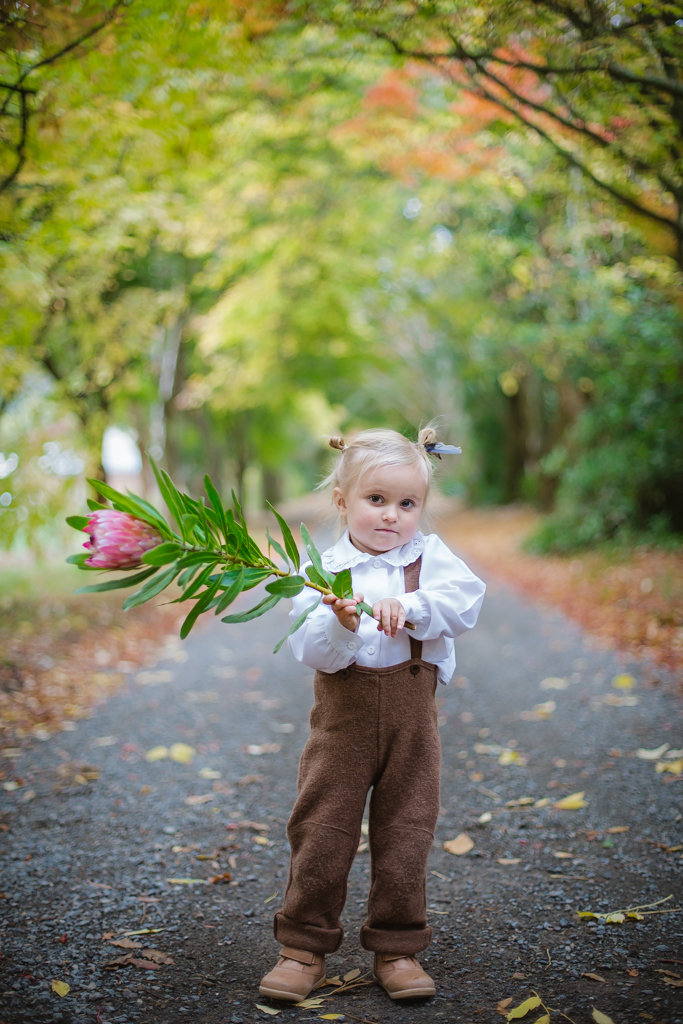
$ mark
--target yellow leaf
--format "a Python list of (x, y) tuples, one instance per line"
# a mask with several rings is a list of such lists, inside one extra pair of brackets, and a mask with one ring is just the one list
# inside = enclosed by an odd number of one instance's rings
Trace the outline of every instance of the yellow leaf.
[(590, 918), (598, 920), (605, 915), (589, 911), (581, 912), (577, 911), (577, 916), (580, 918)]
[(196, 753), (195, 749), (187, 744), (181, 743), (174, 743), (171, 747), (169, 753), (169, 757), (174, 761), (178, 763), (185, 764), (191, 763)]
[(605, 923), (624, 923), (625, 918), (623, 913), (619, 911), (610, 913), (605, 916)]
[(550, 1019), (549, 1015), (545, 1014), (536, 1020), (535, 1024), (550, 1024)]
[(69, 993), (70, 989), (70, 985), (65, 982), (53, 979), (51, 983), (52, 990), (61, 997), (65, 996)]
[(264, 836), (258, 835), (253, 837), (253, 842), (258, 845), (265, 846), (269, 845), (269, 840)]
[(516, 1007), (509, 1011), (506, 1018), (509, 1021), (523, 1017), (531, 1010), (541, 1005), (541, 999), (537, 996), (532, 996), (524, 1001)]
[(455, 839), (444, 842), (444, 849), (448, 852), (455, 855), (464, 855), (474, 848), (474, 841), (465, 833), (460, 833)]
[(282, 1012), (278, 1009), (276, 1009), (260, 1004), (255, 1004), (256, 1008), (268, 1014), (272, 1015), (276, 1015)]
[(601, 976), (596, 973), (586, 972), (581, 975), (604, 984), (608, 984), (608, 982)]
[(520, 760), (520, 756), (517, 751), (506, 748), (502, 750), (498, 759), (498, 764), (504, 766), (508, 766), (517, 762)]
[(343, 981), (348, 982), (360, 976), (361, 972), (360, 969), (356, 968), (343, 976)]
[(663, 761), (657, 762), (655, 769), (657, 773), (670, 772), (679, 777), (683, 772), (683, 758), (675, 761)]
[(502, 865), (513, 865), (517, 864), (521, 862), (521, 858), (498, 858), (497, 862)]
[(343, 1015), (341, 1014), (330, 1013), (330, 1014), (321, 1015), (318, 1019), (323, 1020), (338, 1020), (343, 1018)]
[(623, 833), (629, 831), (629, 826), (612, 826), (614, 827), (607, 828), (606, 831), (609, 834), (614, 834)]
[(567, 810), (577, 810), (587, 805), (584, 799), (584, 792), (577, 792), (571, 794), (555, 803), (554, 806), (556, 809)]
[(169, 756), (169, 751), (167, 747), (159, 745), (149, 750), (145, 756), (147, 761), (152, 762), (164, 759)]
[(640, 920), (644, 920), (644, 915), (639, 913), (638, 911), (632, 911), (628, 912), (626, 916), (632, 919)]
[(632, 675), (626, 674), (619, 674), (612, 679), (612, 687), (619, 689), (624, 689), (629, 690), (634, 688), (636, 683), (635, 679)]
[(538, 809), (542, 808), (546, 806), (550, 803), (550, 798), (546, 797), (547, 798), (542, 798), (536, 801), (533, 805), (534, 809)]
[(323, 998), (309, 998), (295, 1004), (297, 1006), (308, 1009), (311, 1008), (317, 1008), (323, 1004)]
[(593, 1007), (592, 1012), (593, 1020), (598, 1024), (614, 1024), (614, 1021), (610, 1017)]
[(569, 852), (563, 851), (554, 851), (553, 856), (558, 859), (572, 859), (574, 855)]
[(486, 824), (492, 820), (492, 813), (488, 811), (483, 813), (479, 816), (478, 821), (481, 824)]
[(170, 878), (166, 879), (167, 883), (177, 885), (184, 885), (205, 884), (205, 879), (185, 878)]

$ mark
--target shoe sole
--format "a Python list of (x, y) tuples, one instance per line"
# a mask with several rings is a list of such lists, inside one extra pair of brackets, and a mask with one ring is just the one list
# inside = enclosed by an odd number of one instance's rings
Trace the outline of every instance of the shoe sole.
[(426, 990), (424, 988), (408, 989), (402, 990), (398, 992), (389, 992), (385, 987), (377, 976), (373, 975), (375, 981), (382, 987), (392, 1000), (398, 1000), (412, 998), (427, 998), (435, 995), (436, 989)]
[(314, 985), (307, 994), (302, 995), (260, 986), (259, 991), (261, 995), (282, 1001), (297, 1003), (307, 998), (314, 991), (324, 985), (326, 978), (322, 978), (319, 982)]

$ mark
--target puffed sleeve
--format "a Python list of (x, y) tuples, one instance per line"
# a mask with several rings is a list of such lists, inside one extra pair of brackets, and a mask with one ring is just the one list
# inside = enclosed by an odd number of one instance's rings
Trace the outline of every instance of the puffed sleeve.
[(405, 607), (407, 619), (415, 624), (416, 628), (412, 635), (417, 639), (425, 641), (434, 640), (441, 636), (454, 638), (475, 626), (486, 590), (485, 584), (433, 533), (426, 537), (422, 558), (419, 589), (403, 596), (400, 601)]
[[(355, 660), (364, 643), (359, 634), (346, 629), (340, 622), (330, 607), (321, 603), (306, 618), (303, 625), (289, 637), (288, 642), (294, 656), (300, 662), (311, 668), (331, 673), (347, 667)], [(292, 622), (302, 615), (306, 608), (316, 604), (320, 597), (319, 593), (309, 588), (305, 588), (300, 594), (293, 598), (293, 605), (289, 615)], [(309, 561), (301, 567), (302, 574), (306, 567)]]

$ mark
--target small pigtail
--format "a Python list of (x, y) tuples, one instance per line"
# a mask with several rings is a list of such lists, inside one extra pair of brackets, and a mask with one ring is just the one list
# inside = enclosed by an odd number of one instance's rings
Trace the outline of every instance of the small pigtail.
[(329, 438), (328, 445), (332, 448), (343, 452), (348, 448), (342, 436), (333, 436)]
[(418, 445), (423, 446), (434, 443), (436, 440), (436, 432), (434, 428), (430, 426), (420, 429), (418, 436)]

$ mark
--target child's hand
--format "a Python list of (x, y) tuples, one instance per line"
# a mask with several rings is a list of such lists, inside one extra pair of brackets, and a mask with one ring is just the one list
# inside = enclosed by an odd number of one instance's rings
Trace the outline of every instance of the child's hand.
[(323, 596), (323, 603), (331, 606), (340, 623), (347, 629), (353, 632), (357, 630), (359, 624), (360, 618), (356, 610), (357, 604), (365, 599), (363, 594), (358, 594), (351, 598), (338, 598), (333, 594)]
[(398, 600), (391, 598), (386, 598), (372, 605), (373, 616), (378, 622), (378, 631), (384, 631), (386, 635), (395, 638), (399, 630), (403, 628), (406, 618), (406, 614), (404, 608)]

